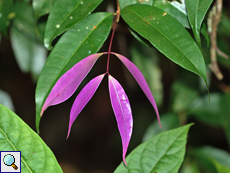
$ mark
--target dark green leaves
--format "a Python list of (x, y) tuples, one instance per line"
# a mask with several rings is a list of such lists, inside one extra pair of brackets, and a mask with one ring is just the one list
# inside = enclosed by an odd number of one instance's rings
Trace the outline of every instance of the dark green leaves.
[(6, 35), (7, 33), (7, 29), (10, 23), (10, 20), (15, 17), (15, 14), (13, 8), (13, 1), (11, 0), (0, 0), (0, 32), (1, 32)]
[(200, 32), (201, 25), (203, 21), (205, 15), (211, 4), (213, 0), (185, 0), (187, 12), (189, 20), (191, 26), (196, 40), (198, 45), (201, 47)]
[(102, 1), (103, 0), (96, 0), (92, 1), (86, 0), (78, 0), (70, 1), (56, 0), (48, 19), (46, 29), (44, 42), (45, 46), (47, 49), (51, 49), (51, 44), (54, 38), (55, 38), (62, 33), (68, 29), (72, 27), (83, 19), (97, 7)]
[(40, 171), (49, 173), (53, 172), (57, 173), (61, 173), (62, 171), (55, 157), (52, 152), (42, 140), (34, 131), (30, 129), (28, 125), (23, 122), (19, 117), (10, 110), (4, 106), (0, 104), (0, 151), (21, 151), (21, 172), (42, 172)]
[(194, 41), (190, 35), (186, 30), (176, 19), (172, 17), (166, 12), (154, 7), (146, 5), (131, 5), (124, 8), (121, 12), (123, 18), (129, 25), (131, 27), (143, 37), (150, 41), (155, 47), (167, 57), (182, 67), (199, 75), (207, 83), (206, 75), (205, 64), (203, 57), (199, 49)]
[(119, 166), (115, 171), (115, 173), (121, 173), (119, 172), (126, 173), (130, 172), (141, 173), (153, 173), (157, 172), (162, 173), (164, 172), (177, 173), (182, 162), (184, 158), (186, 141), (187, 139), (187, 133), (191, 124), (176, 129), (164, 132), (148, 140), (142, 144), (132, 151), (126, 159), (128, 166), (126, 167), (122, 162)]
[(101, 47), (104, 42), (107, 38), (110, 31), (110, 28), (112, 24), (113, 15), (110, 13), (97, 13), (90, 15), (85, 19), (74, 27), (65, 33), (60, 39), (50, 54), (42, 71), (39, 78), (36, 90), (36, 123), (37, 129), (39, 124), (40, 118), (41, 109), (44, 102), (51, 90), (51, 89), (60, 77), (68, 70), (72, 67), (78, 62), (89, 55), (97, 52)]

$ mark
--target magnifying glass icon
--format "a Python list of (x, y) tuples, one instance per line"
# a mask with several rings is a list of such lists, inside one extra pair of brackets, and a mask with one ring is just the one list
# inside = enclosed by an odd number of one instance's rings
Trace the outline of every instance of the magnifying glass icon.
[(16, 171), (18, 168), (15, 164), (15, 159), (13, 155), (9, 154), (8, 154), (4, 156), (3, 160), (4, 164), (8, 166), (12, 166)]

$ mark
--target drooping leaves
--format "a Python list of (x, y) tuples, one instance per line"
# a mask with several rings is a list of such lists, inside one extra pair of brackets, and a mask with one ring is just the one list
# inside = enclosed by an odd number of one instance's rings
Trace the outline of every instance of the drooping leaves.
[(207, 85), (207, 82), (205, 64), (203, 57), (198, 47), (195, 42), (190, 35), (182, 25), (174, 18), (167, 14), (168, 13), (160, 9), (152, 6), (144, 5), (130, 5), (121, 10), (122, 17), (129, 25), (131, 27), (143, 37), (150, 41), (152, 44), (154, 46), (167, 57), (182, 67), (188, 70), (193, 72), (203, 78), (203, 79)]
[(50, 12), (47, 23), (44, 41), (44, 44), (47, 49), (52, 49), (51, 44), (54, 38), (55, 38), (59, 35), (79, 22), (91, 13), (102, 1), (103, 0), (96, 0), (92, 1), (86, 0), (62, 1), (64, 0), (55, 0), (55, 2), (51, 12)]
[(127, 96), (124, 90), (117, 80), (110, 75), (109, 76), (109, 89), (111, 102), (113, 109), (117, 122), (118, 128), (121, 136), (123, 148), (123, 160), (126, 165), (125, 157), (129, 143), (132, 133), (133, 123), (132, 114), (130, 104)]
[(63, 102), (69, 98), (76, 90), (82, 81), (86, 76), (89, 72), (97, 60), (102, 54), (103, 53), (96, 53), (98, 54), (93, 54), (87, 57), (79, 62), (75, 65), (62, 76), (57, 82), (52, 89), (44, 104), (42, 108), (41, 115), (43, 114), (43, 113), (49, 106), (58, 104)]
[(213, 1), (214, 0), (185, 0), (186, 7), (189, 20), (191, 26), (196, 40), (199, 47), (201, 47), (200, 33), (201, 25), (203, 21), (205, 15), (210, 6)]
[(73, 123), (78, 116), (82, 110), (92, 97), (96, 91), (101, 82), (105, 75), (106, 74), (101, 74), (103, 75), (100, 75), (91, 80), (81, 91), (78, 95), (74, 102), (72, 107), (71, 110), (70, 115), (69, 126), (67, 138), (69, 137), (70, 131)]
[(125, 173), (132, 172), (143, 173), (153, 173), (157, 172), (161, 173), (166, 172), (174, 173), (178, 173), (178, 171), (184, 158), (187, 135), (187, 133), (191, 125), (191, 124), (172, 130), (161, 133), (140, 145), (130, 153), (126, 159), (128, 166), (126, 167), (122, 162), (117, 168), (114, 173), (121, 173), (119, 172)]
[(60, 39), (50, 54), (42, 71), (39, 77), (37, 85), (35, 98), (36, 100), (36, 126), (38, 131), (39, 122), (41, 117), (40, 115), (42, 107), (51, 90), (59, 78), (67, 71), (71, 68), (77, 63), (84, 58), (88, 56), (97, 52), (107, 38), (112, 24), (113, 15), (110, 13), (96, 13), (89, 16), (81, 22), (64, 34)]
[(41, 172), (42, 169), (45, 172), (49, 172), (62, 173), (62, 170), (57, 161), (54, 155), (50, 149), (34, 131), (15, 114), (10, 110), (1, 104), (0, 107), (0, 151), (21, 151), (21, 172)]
[(153, 96), (147, 83), (144, 77), (138, 68), (129, 60), (125, 57), (119, 54), (115, 53), (112, 54), (114, 54), (118, 57), (131, 73), (147, 97), (154, 108), (157, 115), (158, 121), (161, 127), (159, 114), (156, 103)]

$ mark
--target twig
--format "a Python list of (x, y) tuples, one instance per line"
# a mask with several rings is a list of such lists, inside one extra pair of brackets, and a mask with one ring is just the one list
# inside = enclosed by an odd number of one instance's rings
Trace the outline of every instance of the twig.
[(213, 73), (214, 73), (218, 80), (222, 80), (223, 79), (223, 75), (221, 72), (217, 63), (216, 53), (221, 56), (225, 58), (228, 58), (228, 56), (219, 49), (217, 45), (217, 28), (220, 21), (222, 10), (222, 8), (223, 0), (216, 0), (216, 2), (213, 7), (209, 14), (208, 21), (208, 31), (210, 35), (211, 40), (211, 44), (210, 53), (211, 63), (209, 66)]

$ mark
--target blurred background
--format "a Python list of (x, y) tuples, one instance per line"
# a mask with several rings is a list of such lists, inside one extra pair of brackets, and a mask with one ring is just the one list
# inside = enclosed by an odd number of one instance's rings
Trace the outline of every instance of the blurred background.
[[(212, 157), (225, 166), (230, 166), (228, 161), (222, 161), (229, 157), (230, 135), (230, 60), (217, 55), (218, 65), (224, 77), (223, 80), (218, 80), (209, 68), (210, 60), (210, 43), (202, 34), (202, 52), (206, 62), (210, 96), (210, 103), (207, 89), (201, 78), (173, 63), (128, 27), (121, 19), (117, 26), (111, 51), (122, 54), (133, 61), (143, 73), (156, 100), (160, 114), (163, 128), (161, 129), (156, 121), (156, 114), (148, 100), (129, 72), (118, 59), (112, 56), (110, 64), (110, 72), (123, 86), (130, 101), (134, 122), (134, 127), (128, 153), (144, 141), (164, 131), (178, 127), (192, 122), (194, 123), (189, 132), (185, 161), (180, 171), (185, 173), (189, 171), (198, 172), (218, 172), (211, 169), (214, 164), (207, 157)], [(64, 172), (68, 173), (83, 172), (113, 172), (122, 160), (122, 145), (114, 114), (110, 102), (108, 88), (108, 82), (105, 77), (96, 93), (73, 124), (69, 139), (66, 140), (70, 110), (73, 102), (80, 90), (89, 80), (106, 70), (106, 56), (104, 55), (95, 65), (76, 93), (64, 103), (50, 107), (44, 113), (40, 123), (40, 136), (51, 149), (55, 155)], [(36, 81), (49, 53), (42, 45), (45, 25), (48, 15), (42, 17), (35, 24), (31, 2), (15, 0), (15, 13), (6, 33), (2, 32), (0, 48), (0, 104), (4, 104), (12, 110), (35, 131), (35, 97)], [(217, 42), (219, 49), (227, 55), (230, 55), (230, 20), (230, 1), (224, 1), (221, 20), (218, 27)], [(114, 2), (107, 1), (102, 3), (95, 11), (116, 11)], [(101, 52), (108, 50), (110, 35), (100, 51)], [(36, 24), (40, 35), (34, 40), (34, 30)], [(22, 30), (14, 30), (16, 25), (21, 25)], [(187, 30), (192, 33), (191, 29)]]

